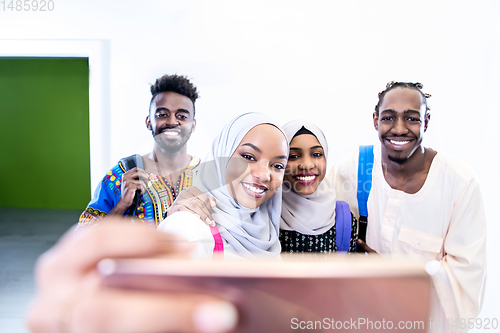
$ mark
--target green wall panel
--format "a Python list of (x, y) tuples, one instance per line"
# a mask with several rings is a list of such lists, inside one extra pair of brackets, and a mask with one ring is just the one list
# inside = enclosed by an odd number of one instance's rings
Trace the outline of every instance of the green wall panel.
[(89, 103), (89, 70), (87, 58), (10, 58), (0, 57), (0, 113), (2, 117), (0, 136), (2, 144), (0, 163), (0, 172), (2, 176), (0, 196), (0, 206), (12, 207), (71, 209), (84, 209), (90, 197)]

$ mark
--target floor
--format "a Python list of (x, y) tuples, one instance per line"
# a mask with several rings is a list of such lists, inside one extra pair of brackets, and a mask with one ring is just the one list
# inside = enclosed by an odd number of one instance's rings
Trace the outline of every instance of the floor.
[(33, 267), (39, 255), (52, 246), (63, 233), (76, 223), (82, 211), (66, 210), (32, 209), (6, 208), (0, 206), (0, 331), (8, 333), (27, 333), (28, 329), (24, 326), (24, 315), (27, 307), (34, 293)]

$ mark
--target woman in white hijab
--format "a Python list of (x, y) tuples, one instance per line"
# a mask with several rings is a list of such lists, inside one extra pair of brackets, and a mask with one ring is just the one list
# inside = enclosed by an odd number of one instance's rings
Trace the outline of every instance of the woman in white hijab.
[(350, 211), (346, 202), (336, 200), (335, 190), (325, 177), (327, 164), (328, 150), (327, 142), (323, 133), (316, 125), (304, 120), (294, 120), (282, 126), (288, 139), (290, 150), (283, 187), (283, 203), (282, 203), (280, 240), (283, 252), (326, 252), (343, 251), (356, 252), (356, 233), (357, 221)]
[(216, 137), (200, 171), (195, 186), (206, 194), (216, 199), (216, 205), (211, 216), (216, 223), (215, 227), (210, 227), (195, 214), (183, 211), (170, 215), (158, 226), (158, 230), (175, 233), (195, 244), (194, 256), (201, 258), (211, 257), (214, 252), (222, 252), (225, 258), (236, 257), (278, 257), (281, 249), (279, 239), (279, 229), (281, 205), (281, 188), (288, 155), (287, 139), (277, 123), (267, 116), (257, 113), (247, 113), (237, 117), (224, 127), (221, 133)]

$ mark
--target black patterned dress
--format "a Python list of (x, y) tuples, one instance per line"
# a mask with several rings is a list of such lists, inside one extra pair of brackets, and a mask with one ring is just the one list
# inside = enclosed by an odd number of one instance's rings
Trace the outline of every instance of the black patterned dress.
[[(335, 225), (325, 233), (318, 235), (308, 235), (302, 234), (296, 231), (280, 230), (280, 240), (282, 248), (282, 252), (297, 253), (315, 252), (318, 253), (331, 253), (337, 251), (336, 238), (336, 225)], [(357, 220), (351, 212), (352, 220), (352, 224), (349, 252), (356, 252), (357, 225)]]

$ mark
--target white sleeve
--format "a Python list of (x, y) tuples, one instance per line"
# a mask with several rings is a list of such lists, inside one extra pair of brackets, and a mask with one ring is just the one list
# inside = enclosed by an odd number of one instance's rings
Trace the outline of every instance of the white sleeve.
[(195, 215), (189, 212), (181, 211), (173, 214), (160, 223), (157, 230), (177, 235), (184, 239), (188, 242), (196, 244), (195, 248), (192, 252), (193, 259), (207, 259), (212, 258), (215, 242), (211, 232), (210, 227)]
[(328, 179), (334, 187), (336, 191), (337, 200), (344, 201), (348, 203), (351, 210), (355, 217), (359, 219), (359, 213), (357, 201), (357, 180), (358, 158), (358, 153), (356, 152), (341, 159), (334, 164), (328, 175)]
[[(483, 202), (479, 186), (476, 179), (471, 179), (463, 190), (455, 204), (449, 228), (444, 241), (444, 255), (440, 262), (440, 272), (433, 276), (433, 281), (445, 314), (451, 324), (456, 319), (458, 324), (464, 317), (466, 322), (477, 317), (481, 309), (484, 297), (486, 274), (486, 223)], [(468, 329), (459, 329), (461, 325), (451, 326), (453, 332), (464, 332)]]

